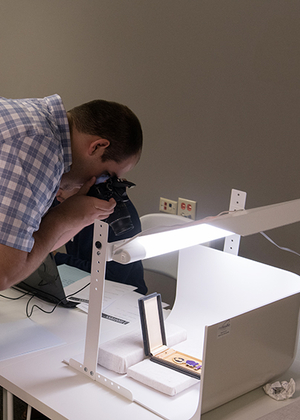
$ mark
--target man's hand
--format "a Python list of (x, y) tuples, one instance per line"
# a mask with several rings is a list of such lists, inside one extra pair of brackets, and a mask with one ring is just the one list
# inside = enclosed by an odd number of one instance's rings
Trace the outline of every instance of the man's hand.
[(91, 187), (95, 182), (96, 178), (93, 178), (85, 184), (83, 186), (79, 191), (65, 200), (58, 206), (51, 210), (58, 210), (58, 212), (65, 222), (74, 226), (79, 231), (84, 227), (93, 223), (95, 219), (104, 220), (113, 212), (116, 204), (116, 201), (112, 198), (108, 201), (89, 196), (86, 195)]
[(108, 201), (89, 196), (86, 195), (90, 188), (95, 182), (96, 178), (92, 178), (77, 192), (65, 200), (59, 205), (51, 209), (44, 218), (42, 224), (48, 219), (54, 219), (61, 227), (61, 235), (58, 237), (53, 249), (57, 249), (73, 237), (86, 226), (93, 224), (96, 219), (103, 220), (107, 218), (114, 210), (116, 203), (116, 201), (112, 198)]

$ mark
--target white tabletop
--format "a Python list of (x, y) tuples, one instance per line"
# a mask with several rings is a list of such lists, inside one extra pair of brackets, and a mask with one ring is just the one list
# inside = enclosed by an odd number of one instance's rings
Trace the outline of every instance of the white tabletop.
[[(109, 420), (120, 418), (120, 412), (123, 420), (130, 420), (134, 418), (153, 419), (160, 418), (133, 402), (121, 397), (100, 384), (94, 382), (79, 373), (63, 363), (64, 359), (83, 352), (84, 346), (86, 319), (86, 314), (77, 309), (68, 309), (59, 307), (51, 315), (35, 310), (31, 319), (33, 323), (51, 333), (62, 343), (57, 346), (0, 361), (0, 385), (7, 390), (53, 420), (70, 419), (74, 420), (86, 418), (90, 420), (102, 418)], [(22, 320), (26, 321), (25, 308), (28, 296), (16, 301), (10, 301), (0, 297), (0, 327), (9, 322), (16, 323)], [(113, 322), (104, 320), (103, 330), (112, 326), (112, 330), (117, 329)], [(21, 293), (12, 290), (2, 292), (6, 295), (16, 296)], [(50, 310), (51, 306), (36, 299), (35, 302)]]
[[(31, 322), (53, 335), (59, 341), (59, 345), (0, 361), (0, 385), (53, 420), (69, 419), (74, 420), (86, 418), (90, 420), (102, 418), (106, 420), (115, 420), (120, 418), (124, 420), (136, 418), (147, 420), (162, 418), (139, 405), (124, 398), (98, 383), (92, 381), (63, 363), (64, 359), (83, 352), (87, 316), (77, 309), (68, 309), (59, 307), (51, 315), (35, 310)], [(297, 384), (295, 396), (291, 399), (283, 402), (277, 402), (266, 395), (261, 387), (202, 416), (202, 420), (253, 420), (293, 402), (300, 394), (300, 354), (299, 350), (296, 359), (289, 371), (284, 374), (282, 379), (288, 380), (293, 376)], [(0, 297), (0, 328), (12, 322), (26, 321), (25, 306), (29, 298), (25, 297), (17, 301), (10, 301)], [(124, 327), (107, 320), (103, 320), (102, 333), (108, 337), (124, 332)], [(2, 294), (16, 296), (20, 293), (9, 289)], [(52, 306), (40, 301), (35, 301), (46, 309)]]

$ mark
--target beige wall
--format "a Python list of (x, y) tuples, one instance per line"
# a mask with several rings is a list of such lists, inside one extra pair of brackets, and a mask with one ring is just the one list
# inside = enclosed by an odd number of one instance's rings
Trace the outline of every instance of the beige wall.
[[(57, 93), (61, 95), (67, 108), (98, 97), (128, 104), (138, 115), (143, 125), (145, 143), (143, 156), (139, 164), (127, 178), (138, 184), (130, 194), (141, 215), (158, 211), (159, 196), (164, 196), (176, 200), (180, 196), (196, 200), (198, 204), (197, 219), (228, 209), (231, 187), (248, 192), (247, 208), (300, 198), (299, 184), (300, 80), (300, 2), (291, 0), (96, 0), (13, 0), (9, 2), (1, 2), (0, 25), (0, 95), (8, 97), (37, 97)], [(300, 273), (300, 259), (275, 248), (257, 235), (242, 240), (240, 254)], [(271, 232), (273, 238), (282, 244), (300, 251), (299, 224)]]

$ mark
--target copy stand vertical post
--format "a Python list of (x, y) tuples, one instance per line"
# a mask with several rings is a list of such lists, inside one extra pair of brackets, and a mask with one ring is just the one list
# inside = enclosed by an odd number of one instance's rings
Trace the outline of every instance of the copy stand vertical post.
[(107, 244), (108, 232), (108, 224), (96, 220), (94, 226), (93, 247), (91, 273), (91, 278), (89, 298), (89, 305), (84, 358), (84, 370), (86, 374), (92, 377), (95, 375), (97, 367), (100, 331), (104, 292)]
[(98, 355), (101, 320), (102, 312), (105, 281), (105, 271), (106, 267), (108, 228), (108, 224), (95, 219), (94, 226), (91, 274), (90, 290), (89, 295), (89, 307), (88, 312), (85, 345), (84, 355), (80, 357), (79, 361), (77, 357), (69, 359), (69, 365), (88, 376), (93, 380), (97, 380), (96, 376)]
[(131, 401), (133, 401), (133, 396), (131, 391), (117, 383), (110, 380), (104, 375), (97, 372), (97, 368), (99, 345), (99, 340), (101, 329), (101, 323), (105, 281), (106, 263), (108, 255), (108, 231), (109, 225), (96, 219), (94, 225), (93, 247), (92, 258), (91, 277), (89, 299), (89, 304), (85, 344), (85, 349), (83, 359), (71, 358), (69, 361), (69, 365), (87, 376), (91, 379), (102, 384), (120, 394)]

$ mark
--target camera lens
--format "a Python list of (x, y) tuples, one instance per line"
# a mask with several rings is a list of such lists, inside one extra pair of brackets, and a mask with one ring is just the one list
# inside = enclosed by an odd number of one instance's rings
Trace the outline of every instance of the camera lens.
[(118, 202), (113, 213), (105, 220), (110, 226), (112, 228), (115, 235), (118, 236), (125, 232), (133, 229), (134, 228), (130, 215), (126, 206), (123, 202)]

